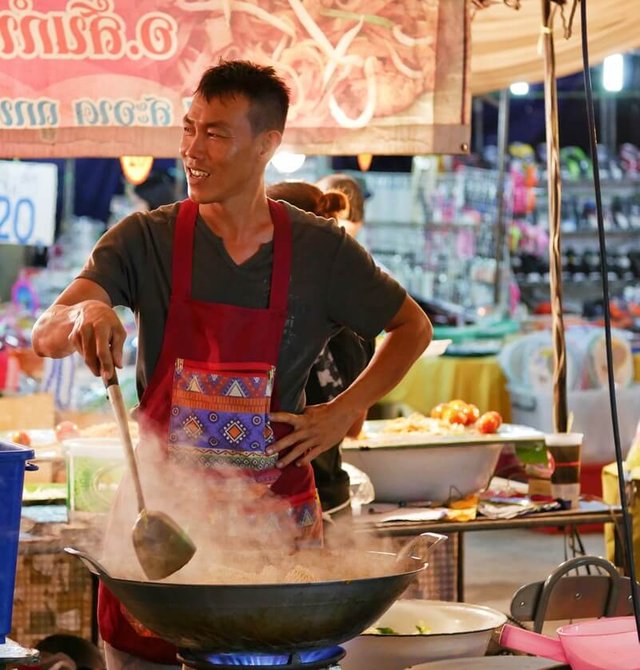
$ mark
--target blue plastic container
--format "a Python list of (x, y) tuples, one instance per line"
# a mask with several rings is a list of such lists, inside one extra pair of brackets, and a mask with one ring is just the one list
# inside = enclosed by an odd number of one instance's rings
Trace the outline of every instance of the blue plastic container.
[(35, 465), (26, 462), (34, 457), (34, 450), (10, 443), (0, 441), (0, 644), (5, 643), (5, 637), (11, 630), (12, 611), (19, 538), (19, 534), (22, 498), (25, 469), (38, 469)]

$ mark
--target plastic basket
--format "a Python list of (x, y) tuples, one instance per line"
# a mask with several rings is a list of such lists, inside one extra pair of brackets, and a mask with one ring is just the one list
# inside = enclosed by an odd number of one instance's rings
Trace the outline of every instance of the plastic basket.
[(38, 469), (35, 465), (26, 462), (35, 457), (34, 450), (9, 443), (0, 441), (0, 600), (0, 644), (5, 643), (5, 636), (11, 631), (11, 625), (18, 547), (23, 486), (25, 469)]

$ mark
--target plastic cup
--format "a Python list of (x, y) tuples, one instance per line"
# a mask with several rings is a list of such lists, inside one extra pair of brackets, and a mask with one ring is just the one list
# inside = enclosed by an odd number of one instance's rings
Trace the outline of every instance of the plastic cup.
[(545, 435), (545, 443), (551, 466), (551, 494), (554, 498), (566, 501), (574, 508), (578, 508), (580, 493), (580, 479), (581, 449), (584, 437), (584, 433), (551, 433)]

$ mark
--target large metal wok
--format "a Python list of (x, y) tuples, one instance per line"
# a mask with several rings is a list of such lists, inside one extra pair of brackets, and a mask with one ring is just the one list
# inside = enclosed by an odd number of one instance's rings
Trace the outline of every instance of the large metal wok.
[[(64, 550), (80, 559), (145, 627), (180, 648), (216, 653), (233, 652), (288, 652), (333, 646), (357, 636), (380, 617), (426, 566), (427, 554), (447, 536), (426, 533), (417, 537), (405, 546), (398, 555), (371, 551), (352, 552), (355, 560), (366, 560), (380, 570), (380, 577), (350, 580), (287, 584), (229, 585), (189, 585), (113, 578), (100, 563), (86, 553), (68, 547)], [(318, 550), (325, 554), (325, 561), (335, 561), (332, 551)]]

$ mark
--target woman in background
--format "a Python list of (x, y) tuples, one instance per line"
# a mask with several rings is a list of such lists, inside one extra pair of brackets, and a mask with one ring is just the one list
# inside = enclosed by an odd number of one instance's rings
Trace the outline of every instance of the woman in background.
[[(372, 357), (375, 349), (375, 340), (364, 340), (349, 329), (344, 328), (329, 340), (312, 367), (305, 389), (307, 406), (328, 402), (350, 385), (364, 369)], [(276, 200), (282, 200), (304, 210), (326, 218), (335, 218), (340, 223), (348, 218), (350, 205), (347, 195), (343, 192), (331, 189), (324, 192), (315, 185), (301, 181), (277, 182), (267, 188), (267, 197)], [(342, 467), (341, 442), (313, 459), (312, 465), (323, 512), (331, 517), (341, 514), (350, 514), (350, 499), (349, 476)], [(365, 418), (364, 413), (346, 435), (353, 437), (359, 435)], [(351, 233), (346, 227), (346, 233)]]

